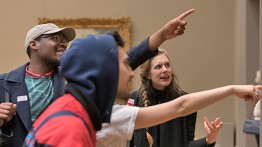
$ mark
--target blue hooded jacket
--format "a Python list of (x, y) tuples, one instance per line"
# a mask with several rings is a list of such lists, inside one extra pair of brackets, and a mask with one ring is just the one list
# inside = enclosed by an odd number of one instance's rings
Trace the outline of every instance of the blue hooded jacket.
[(101, 130), (101, 122), (110, 122), (110, 118), (113, 105), (117, 90), (118, 80), (118, 70), (119, 66), (118, 61), (118, 49), (116, 43), (114, 39), (111, 35), (88, 35), (87, 37), (76, 39), (69, 48), (63, 55), (61, 59), (61, 73), (67, 81), (66, 92), (72, 93), (80, 102), (85, 108), (90, 116), (90, 118), (96, 130)]

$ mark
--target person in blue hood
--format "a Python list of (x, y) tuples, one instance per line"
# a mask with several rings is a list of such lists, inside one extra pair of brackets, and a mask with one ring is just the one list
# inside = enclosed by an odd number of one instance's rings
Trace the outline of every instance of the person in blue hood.
[[(118, 48), (114, 39), (111, 35), (89, 35), (87, 37), (75, 40), (67, 52), (65, 52), (60, 61), (61, 67), (61, 73), (67, 81), (67, 84), (65, 88), (65, 94), (50, 105), (39, 117), (35, 122), (32, 129), (27, 136), (25, 144), (36, 146), (40, 145), (61, 146), (86, 146), (90, 147), (95, 146), (96, 140), (95, 132), (101, 129), (101, 123), (105, 122), (108, 123), (110, 122), (111, 111), (118, 87), (119, 67), (122, 65), (123, 61), (118, 59), (119, 55)], [(122, 50), (121, 54), (126, 56), (125, 63), (128, 71), (132, 71), (128, 63), (128, 57)], [(130, 73), (130, 77), (134, 76)]]

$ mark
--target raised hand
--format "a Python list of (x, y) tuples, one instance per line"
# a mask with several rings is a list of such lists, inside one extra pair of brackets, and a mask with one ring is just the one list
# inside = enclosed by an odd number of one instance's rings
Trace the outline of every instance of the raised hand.
[(174, 19), (170, 21), (166, 24), (160, 29), (162, 35), (161, 36), (165, 38), (165, 40), (171, 39), (175, 37), (184, 33), (185, 27), (187, 23), (184, 19), (189, 15), (193, 13), (196, 10), (194, 9), (190, 9)]
[(206, 140), (207, 144), (211, 144), (215, 142), (217, 138), (217, 136), (219, 132), (219, 131), (222, 127), (223, 123), (219, 121), (219, 118), (217, 118), (213, 121), (211, 121), (211, 124), (207, 117), (204, 117), (204, 126), (206, 130), (206, 135), (207, 133)]
[(175, 38), (175, 37), (183, 34), (185, 30), (185, 27), (187, 23), (184, 19), (189, 15), (193, 13), (196, 10), (194, 9), (190, 9), (179, 16), (172, 20), (171, 20), (167, 23), (160, 29), (152, 35), (149, 39), (149, 45), (150, 49), (155, 49), (159, 47), (163, 42), (170, 39)]

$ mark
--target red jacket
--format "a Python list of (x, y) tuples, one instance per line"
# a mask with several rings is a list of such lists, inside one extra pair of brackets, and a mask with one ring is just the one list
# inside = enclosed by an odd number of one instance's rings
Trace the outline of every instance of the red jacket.
[[(49, 116), (59, 111), (69, 111), (74, 113), (81, 117), (82, 119), (71, 115), (64, 115), (55, 117), (47, 121), (37, 132), (35, 136), (38, 143), (42, 145), (59, 146), (64, 147), (68, 146), (81, 147), (95, 147), (96, 141), (96, 133), (90, 120), (89, 116), (82, 105), (70, 94), (66, 94), (58, 99), (49, 106), (40, 116), (33, 125), (34, 129), (38, 127), (41, 123), (43, 121)], [(84, 123), (83, 124), (83, 120), (85, 121), (88, 127), (88, 129)]]

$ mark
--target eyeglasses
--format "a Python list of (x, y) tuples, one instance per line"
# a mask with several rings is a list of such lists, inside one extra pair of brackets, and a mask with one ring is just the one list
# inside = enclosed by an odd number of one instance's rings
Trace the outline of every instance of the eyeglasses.
[(41, 35), (34, 40), (38, 41), (42, 39), (40, 38), (48, 38), (58, 43), (68, 43), (69, 41), (65, 38), (63, 34), (59, 33), (54, 33), (56, 34), (45, 34)]

